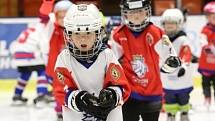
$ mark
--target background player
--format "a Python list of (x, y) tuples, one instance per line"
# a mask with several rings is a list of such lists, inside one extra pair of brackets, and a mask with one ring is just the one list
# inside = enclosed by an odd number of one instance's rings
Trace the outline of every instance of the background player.
[(202, 35), (207, 41), (203, 47), (199, 61), (199, 66), (198, 71), (201, 73), (202, 77), (202, 84), (203, 92), (205, 99), (205, 104), (209, 107), (211, 103), (211, 95), (212, 97), (211, 90), (211, 84), (213, 88), (215, 91), (215, 2), (210, 2), (204, 6), (204, 11), (207, 18), (208, 22), (203, 28), (202, 31)]
[[(46, 26), (46, 29), (43, 30), (43, 36), (48, 39), (49, 49), (47, 50), (48, 52), (46, 69), (46, 73), (50, 82), (52, 83), (53, 89), (54, 90), (60, 91), (63, 92), (64, 85), (56, 80), (53, 81), (54, 73), (54, 69), (55, 63), (57, 59), (58, 54), (65, 48), (65, 45), (63, 33), (64, 29), (63, 20), (68, 9), (71, 7), (72, 3), (68, 0), (62, 0), (55, 2), (54, 1), (56, 0), (43, 0), (43, 2), (40, 8), (40, 18)], [(54, 93), (54, 96), (56, 100), (56, 105), (55, 110), (57, 113), (58, 121), (64, 120), (62, 118), (62, 109), (61, 107), (63, 103), (57, 100), (59, 95), (56, 95), (56, 93)], [(54, 20), (51, 20), (50, 16), (49, 16), (52, 11), (54, 14)]]
[(188, 112), (190, 108), (189, 99), (190, 99), (190, 95), (189, 95), (193, 88), (192, 79), (192, 68), (190, 67), (190, 63), (192, 56), (190, 45), (190, 43), (186, 34), (182, 29), (183, 27), (184, 21), (184, 17), (182, 13), (179, 9), (166, 9), (163, 14), (161, 22), (165, 32), (167, 34), (182, 62), (182, 67), (178, 68), (177, 70), (170, 74), (161, 73), (162, 81), (163, 86), (165, 94), (164, 99), (165, 97), (165, 103), (164, 108), (168, 115), (167, 121), (176, 121), (175, 117), (177, 112), (181, 111), (180, 121), (189, 121), (188, 114)]
[(124, 121), (139, 121), (139, 116), (141, 116), (144, 121), (158, 121), (159, 116), (162, 103), (161, 104), (162, 94), (162, 86), (160, 76), (160, 68), (159, 63), (164, 63), (160, 60), (165, 61), (165, 64), (161, 67), (162, 72), (168, 73), (172, 72), (177, 69), (180, 65), (180, 60), (176, 55), (172, 47), (171, 43), (166, 36), (163, 36), (163, 31), (152, 23), (150, 22), (151, 12), (151, 0), (122, 0), (120, 5), (123, 25), (114, 30), (112, 35), (113, 39), (110, 43), (111, 48), (114, 50), (115, 54), (120, 61), (132, 90), (131, 95), (128, 100), (123, 106), (123, 117)]
[(10, 46), (10, 50), (13, 57), (13, 62), (12, 62), (17, 68), (20, 74), (20, 76), (17, 81), (17, 85), (16, 85), (14, 94), (13, 99), (13, 104), (18, 105), (27, 103), (28, 99), (22, 96), (24, 90), (30, 78), (33, 71), (36, 71), (38, 77), (37, 80), (37, 91), (38, 97), (35, 98), (36, 100), (39, 96), (44, 98), (39, 101), (42, 102), (48, 103), (49, 101), (47, 96), (48, 92), (48, 83), (45, 72), (45, 63), (44, 58), (46, 53), (44, 52), (42, 48), (44, 44), (40, 39), (37, 39), (37, 36), (40, 36), (40, 30), (44, 28), (44, 26), (42, 23), (38, 23), (37, 26), (31, 28), (27, 28), (26, 30), (22, 32), (15, 42)]

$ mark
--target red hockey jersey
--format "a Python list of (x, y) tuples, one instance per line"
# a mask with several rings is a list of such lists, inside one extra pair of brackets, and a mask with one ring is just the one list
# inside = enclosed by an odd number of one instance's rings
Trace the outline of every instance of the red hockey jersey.
[(206, 35), (208, 43), (210, 44), (211, 43), (215, 43), (215, 26), (214, 26), (210, 24), (206, 24), (208, 25), (204, 26), (201, 33), (204, 33), (202, 34)]
[(50, 45), (49, 49), (48, 60), (46, 68), (46, 71), (47, 75), (53, 77), (54, 73), (54, 68), (57, 58), (57, 57), (61, 51), (65, 46), (65, 44), (63, 34), (63, 28), (58, 25), (55, 25), (55, 28), (50, 41), (49, 44)]
[(145, 100), (159, 100), (161, 99), (162, 91), (162, 86), (160, 76), (160, 70), (159, 63), (161, 63), (161, 60), (166, 59), (168, 55), (170, 50), (169, 50), (168, 46), (164, 47), (166, 43), (160, 42), (161, 37), (162, 39), (163, 31), (151, 23), (145, 28), (143, 32), (141, 32), (138, 36), (134, 36), (134, 34), (130, 31), (128, 27), (124, 26), (121, 26), (116, 29), (113, 33), (113, 40), (110, 45), (111, 47), (114, 51), (116, 55), (120, 58), (121, 64), (125, 72), (125, 74), (128, 80), (132, 90), (131, 97), (136, 99)]
[[(207, 38), (208, 44), (203, 47), (201, 53), (201, 55), (199, 61), (199, 66), (198, 71), (201, 73), (206, 75), (215, 74), (215, 26), (211, 25), (212, 24), (208, 24), (203, 28), (202, 32)], [(207, 52), (207, 50), (209, 50), (212, 52)]]

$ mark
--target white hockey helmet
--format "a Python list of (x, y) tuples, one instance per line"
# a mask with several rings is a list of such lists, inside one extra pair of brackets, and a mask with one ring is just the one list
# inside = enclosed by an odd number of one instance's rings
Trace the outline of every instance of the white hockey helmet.
[[(65, 32), (64, 32), (66, 44), (72, 55), (76, 58), (82, 60), (87, 60), (95, 56), (99, 51), (102, 46), (102, 20), (101, 15), (98, 9), (95, 5), (91, 4), (89, 5), (85, 4), (81, 4), (77, 5), (73, 4), (67, 12), (65, 18), (64, 17), (64, 22)], [(86, 52), (87, 51), (82, 51), (80, 50), (76, 47), (71, 39), (71, 36), (73, 32), (96, 32), (96, 39), (92, 48)]]
[(173, 9), (169, 9), (165, 10), (163, 14), (162, 13), (161, 23), (164, 27), (165, 22), (171, 22), (176, 24), (177, 26), (177, 30), (173, 33), (175, 34), (183, 28), (184, 19), (183, 12), (182, 14), (181, 10), (175, 8)]
[(54, 9), (53, 10), (55, 13), (62, 10), (68, 10), (73, 3), (68, 0), (60, 0), (62, 1), (58, 1), (54, 6)]

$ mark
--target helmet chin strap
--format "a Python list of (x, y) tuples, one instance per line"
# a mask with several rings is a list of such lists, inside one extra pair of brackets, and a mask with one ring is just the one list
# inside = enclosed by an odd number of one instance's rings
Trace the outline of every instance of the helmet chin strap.
[[(142, 24), (135, 25), (132, 23), (131, 22), (129, 27), (132, 31), (137, 32), (141, 32), (148, 24), (145, 23), (145, 22), (140, 23)], [(144, 23), (146, 24), (144, 26)]]

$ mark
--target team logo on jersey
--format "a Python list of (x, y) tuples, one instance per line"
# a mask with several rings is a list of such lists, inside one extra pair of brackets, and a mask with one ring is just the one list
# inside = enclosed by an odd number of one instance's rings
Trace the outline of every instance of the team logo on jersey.
[(111, 69), (111, 76), (114, 80), (118, 80), (120, 76), (120, 72), (114, 65)]
[(87, 10), (87, 5), (82, 5), (84, 4), (78, 6), (78, 10), (83, 11)]
[(146, 36), (146, 40), (150, 46), (151, 45), (152, 45), (154, 41), (154, 39), (152, 35), (150, 34), (152, 33), (147, 33)]
[(62, 74), (59, 72), (57, 72), (57, 77), (60, 82), (64, 82), (64, 78), (63, 74)]
[(133, 61), (131, 63), (133, 71), (134, 71), (139, 78), (143, 78), (145, 75), (145, 74), (148, 70), (148, 68), (144, 61), (144, 57), (143, 59), (142, 55), (133, 55)]

